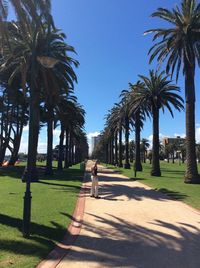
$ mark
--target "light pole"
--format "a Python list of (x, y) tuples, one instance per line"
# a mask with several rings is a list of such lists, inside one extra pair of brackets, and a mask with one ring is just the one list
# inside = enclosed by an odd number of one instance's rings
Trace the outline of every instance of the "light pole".
[(27, 238), (30, 236), (30, 230), (31, 208), (31, 198), (32, 200), (31, 191), (31, 179), (33, 174), (32, 165), (32, 161), (30, 155), (31, 154), (33, 153), (31, 147), (32, 149), (32, 135), (31, 135), (34, 131), (35, 126), (33, 124), (34, 118), (36, 111), (34, 110), (36, 97), (37, 92), (35, 90), (35, 69), (36, 59), (43, 67), (48, 68), (53, 68), (59, 61), (54, 58), (50, 57), (43, 56), (39, 57), (36, 58), (35, 44), (35, 40), (34, 38), (34, 42), (32, 54), (31, 75), (30, 92), (30, 103), (29, 112), (30, 116), (29, 121), (29, 137), (28, 150), (27, 167), (26, 182), (26, 189), (24, 197), (23, 221), (23, 236)]

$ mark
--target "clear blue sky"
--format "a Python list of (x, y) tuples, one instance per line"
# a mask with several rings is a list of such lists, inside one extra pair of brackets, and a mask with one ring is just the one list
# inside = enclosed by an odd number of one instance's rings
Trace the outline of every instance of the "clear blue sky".
[[(80, 66), (77, 70), (78, 79), (78, 83), (75, 87), (75, 93), (78, 97), (79, 102), (83, 105), (86, 111), (86, 123), (85, 127), (86, 133), (100, 132), (104, 127), (104, 116), (114, 103), (119, 101), (119, 95), (122, 89), (127, 89), (129, 82), (136, 83), (138, 74), (147, 75), (150, 68), (154, 68), (156, 64), (149, 66), (148, 61), (149, 59), (147, 54), (149, 49), (152, 45), (152, 35), (144, 36), (144, 31), (155, 27), (167, 26), (158, 19), (150, 18), (150, 14), (159, 7), (171, 8), (180, 3), (178, 0), (169, 0), (165, 1), (157, 0), (153, 0), (149, 1), (145, 0), (136, 1), (132, 0), (52, 0), (52, 11), (56, 26), (61, 29), (67, 36), (67, 42), (75, 47), (77, 54), (76, 58), (80, 61)], [(164, 135), (185, 134), (185, 117), (184, 112), (180, 113), (175, 112), (175, 119), (171, 118), (167, 111), (160, 119), (160, 132)], [(44, 129), (40, 134), (39, 151), (46, 151), (46, 134)], [(144, 126), (142, 136), (148, 138), (152, 133), (152, 122), (147, 121)], [(197, 72), (196, 90), (197, 94), (196, 98), (198, 107), (200, 100), (200, 91), (199, 68)], [(181, 77), (178, 83), (182, 90), (182, 95), (184, 98), (184, 87), (183, 78)], [(55, 134), (54, 144), (58, 144), (59, 129)], [(200, 114), (197, 108), (196, 123), (200, 124)], [(22, 143), (26, 141), (27, 132), (24, 132)], [(200, 125), (197, 126), (200, 140)], [(132, 139), (134, 134), (130, 134)]]

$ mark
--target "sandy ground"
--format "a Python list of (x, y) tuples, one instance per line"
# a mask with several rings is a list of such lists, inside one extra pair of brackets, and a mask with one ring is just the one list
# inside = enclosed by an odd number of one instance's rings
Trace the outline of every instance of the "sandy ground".
[[(79, 236), (69, 252), (58, 265), (57, 268), (73, 268), (77, 267), (82, 268), (118, 267), (147, 268), (200, 268), (200, 212), (199, 212), (180, 202), (171, 200), (164, 195), (136, 181), (131, 181), (126, 178), (107, 169), (100, 168), (99, 179), (101, 199), (97, 199), (91, 198), (89, 193), (91, 182), (89, 179), (87, 183), (85, 210), (83, 221), (83, 225)], [(88, 162), (88, 170), (92, 163)]]

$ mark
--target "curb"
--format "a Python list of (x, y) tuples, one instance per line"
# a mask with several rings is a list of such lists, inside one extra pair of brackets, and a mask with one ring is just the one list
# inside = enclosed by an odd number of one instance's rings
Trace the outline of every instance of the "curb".
[(69, 252), (69, 251), (75, 242), (81, 230), (82, 226), (84, 213), (85, 205), (85, 201), (86, 185), (85, 185), (87, 178), (87, 172), (85, 172), (82, 185), (80, 191), (74, 212), (72, 217), (72, 221), (69, 226), (65, 235), (62, 242), (58, 243), (54, 249), (48, 254), (48, 256), (37, 265), (36, 268), (56, 268), (57, 266), (62, 260)]

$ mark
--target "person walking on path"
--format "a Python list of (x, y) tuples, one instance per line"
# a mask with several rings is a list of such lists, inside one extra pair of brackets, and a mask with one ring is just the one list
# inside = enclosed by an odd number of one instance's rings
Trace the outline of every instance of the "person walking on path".
[(91, 194), (90, 196), (92, 197), (99, 198), (98, 193), (98, 177), (97, 175), (98, 171), (97, 162), (96, 160), (94, 165), (91, 169), (91, 178), (92, 182), (91, 189)]

